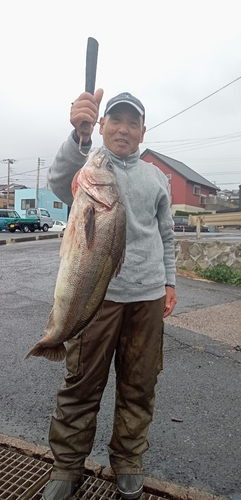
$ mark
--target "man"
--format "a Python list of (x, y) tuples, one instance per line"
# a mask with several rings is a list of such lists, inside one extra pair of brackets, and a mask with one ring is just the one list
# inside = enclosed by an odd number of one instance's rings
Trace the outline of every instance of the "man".
[[(43, 496), (43, 500), (69, 500), (83, 474), (85, 459), (91, 452), (96, 429), (96, 419), (102, 395), (107, 382), (111, 362), (115, 352), (116, 392), (113, 431), (109, 447), (110, 464), (116, 476), (118, 490), (124, 499), (131, 500), (139, 497), (143, 489), (142, 456), (148, 447), (147, 434), (154, 410), (155, 388), (158, 374), (162, 368), (163, 317), (169, 316), (176, 304), (175, 287), (175, 262), (171, 212), (167, 179), (158, 168), (141, 160), (139, 156), (139, 144), (143, 142), (145, 131), (145, 110), (143, 104), (129, 93), (122, 93), (108, 101), (104, 114), (100, 121), (100, 132), (114, 166), (122, 199), (126, 209), (127, 223), (127, 237), (125, 261), (118, 276), (110, 282), (100, 316), (88, 329), (88, 333), (67, 342), (66, 372), (65, 383), (58, 393), (57, 408), (52, 417), (49, 440), (55, 460), (50, 482), (46, 486)], [(91, 135), (98, 118), (98, 112), (103, 93), (103, 89), (98, 89), (94, 96), (85, 92), (72, 104), (70, 121), (75, 128), (58, 153), (48, 175), (50, 185), (55, 194), (68, 205), (72, 204), (71, 182), (76, 172), (83, 166), (91, 146)], [(87, 129), (84, 122), (89, 122)]]

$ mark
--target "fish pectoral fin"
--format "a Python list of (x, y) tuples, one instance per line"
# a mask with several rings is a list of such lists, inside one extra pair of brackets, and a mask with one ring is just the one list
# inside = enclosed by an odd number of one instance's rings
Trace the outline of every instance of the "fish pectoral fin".
[(84, 213), (84, 223), (85, 233), (87, 246), (88, 250), (92, 245), (94, 241), (95, 233), (95, 210), (94, 206), (90, 204), (85, 208)]

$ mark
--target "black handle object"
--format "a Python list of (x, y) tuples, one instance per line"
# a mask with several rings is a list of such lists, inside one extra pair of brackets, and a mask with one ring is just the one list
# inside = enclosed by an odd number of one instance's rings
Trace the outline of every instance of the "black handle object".
[[(87, 42), (86, 61), (86, 70), (85, 87), (85, 91), (94, 94), (95, 89), (96, 73), (97, 67), (98, 47), (99, 45), (96, 39), (89, 37)], [(86, 121), (82, 123), (81, 129), (81, 133), (79, 145), (79, 150), (82, 155), (87, 156), (89, 155), (84, 153), (81, 148), (84, 137), (90, 135), (90, 130), (91, 124)]]
[(89, 37), (87, 42), (86, 63), (86, 70), (85, 91), (94, 94), (95, 88), (96, 74), (97, 66), (98, 48), (98, 44), (97, 40), (91, 37)]

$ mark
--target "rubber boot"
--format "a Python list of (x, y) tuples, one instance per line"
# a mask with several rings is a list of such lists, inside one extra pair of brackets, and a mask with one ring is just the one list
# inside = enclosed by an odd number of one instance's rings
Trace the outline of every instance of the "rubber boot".
[(123, 499), (129, 500), (136, 499), (142, 494), (143, 490), (143, 485), (144, 479), (142, 474), (118, 474), (116, 475), (117, 483), (118, 491), (119, 491)]
[(45, 488), (43, 493), (42, 500), (69, 500), (73, 494), (75, 490), (76, 483), (71, 481), (63, 480), (50, 480), (47, 484)]

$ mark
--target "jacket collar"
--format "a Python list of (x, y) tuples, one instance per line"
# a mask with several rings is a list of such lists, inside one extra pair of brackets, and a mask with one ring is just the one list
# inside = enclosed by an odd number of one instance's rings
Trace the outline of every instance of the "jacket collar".
[(132, 154), (127, 157), (123, 158), (119, 157), (106, 148), (114, 165), (124, 169), (130, 168), (136, 165), (140, 157), (140, 154), (139, 147), (136, 152)]

